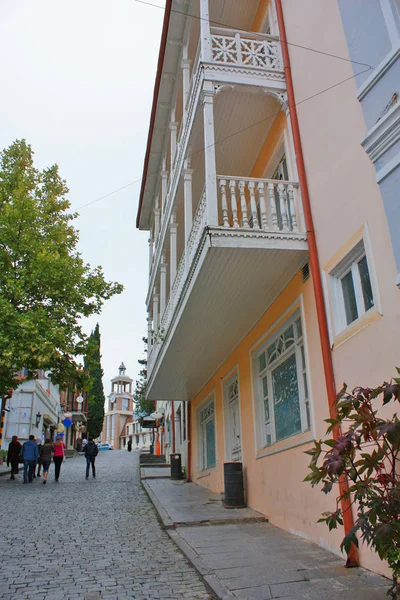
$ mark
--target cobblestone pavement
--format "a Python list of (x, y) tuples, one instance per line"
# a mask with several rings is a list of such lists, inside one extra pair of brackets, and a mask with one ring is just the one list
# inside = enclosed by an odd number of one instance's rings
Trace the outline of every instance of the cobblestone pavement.
[(70, 458), (63, 464), (59, 483), (54, 482), (54, 465), (51, 466), (47, 485), (42, 485), (42, 479), (35, 479), (32, 484), (22, 485), (22, 474), (17, 475), (17, 481), (11, 481), (7, 475), (0, 478), (0, 495), (2, 503), (2, 531), (0, 539), (1, 566), (0, 571), (0, 599), (5, 600), (114, 600), (137, 599), (206, 600), (212, 598), (198, 575), (158, 523), (155, 511), (140, 483), (138, 464), (139, 452), (114, 451), (100, 452), (96, 460), (97, 477), (85, 480), (85, 457)]

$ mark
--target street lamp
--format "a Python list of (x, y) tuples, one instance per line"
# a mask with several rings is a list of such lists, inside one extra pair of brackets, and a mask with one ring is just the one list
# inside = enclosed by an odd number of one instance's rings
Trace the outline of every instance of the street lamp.
[(37, 429), (39, 426), (42, 415), (39, 410), (39, 412), (36, 415), (36, 423), (35, 425)]

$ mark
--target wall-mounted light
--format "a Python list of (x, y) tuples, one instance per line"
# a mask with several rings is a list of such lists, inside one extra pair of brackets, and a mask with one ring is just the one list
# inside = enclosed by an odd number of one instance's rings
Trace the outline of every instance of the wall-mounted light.
[(36, 415), (36, 421), (35, 425), (37, 429), (39, 426), (42, 415), (39, 410), (39, 412)]

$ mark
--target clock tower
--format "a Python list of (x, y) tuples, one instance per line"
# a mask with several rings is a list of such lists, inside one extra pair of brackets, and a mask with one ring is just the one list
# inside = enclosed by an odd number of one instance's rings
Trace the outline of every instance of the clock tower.
[(133, 421), (133, 413), (134, 405), (132, 391), (132, 385), (133, 379), (126, 375), (126, 368), (123, 361), (118, 370), (118, 375), (111, 380), (111, 392), (108, 396), (102, 434), (102, 442), (109, 443), (116, 449), (124, 449), (128, 441), (126, 433), (126, 425)]

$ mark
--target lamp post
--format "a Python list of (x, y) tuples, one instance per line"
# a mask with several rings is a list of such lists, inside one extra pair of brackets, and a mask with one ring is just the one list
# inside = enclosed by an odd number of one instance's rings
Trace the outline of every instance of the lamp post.
[(40, 411), (36, 414), (36, 418), (35, 425), (37, 429), (39, 426), (42, 415)]

